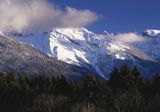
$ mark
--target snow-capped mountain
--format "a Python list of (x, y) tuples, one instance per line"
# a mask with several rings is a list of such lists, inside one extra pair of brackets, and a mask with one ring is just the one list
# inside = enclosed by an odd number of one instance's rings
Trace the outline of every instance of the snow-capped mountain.
[(29, 44), (34, 47), (48, 54), (49, 56), (57, 58), (59, 60), (61, 60), (70, 64), (76, 65), (92, 70), (93, 72), (97, 72), (101, 77), (107, 78), (112, 69), (117, 66), (118, 67), (125, 63), (129, 64), (130, 66), (134, 66), (134, 65), (138, 66), (143, 73), (147, 75), (154, 71), (158, 70), (159, 64), (154, 56), (150, 55), (150, 50), (145, 51), (144, 48), (148, 48), (144, 42), (144, 47), (143, 49), (142, 44), (138, 43), (130, 44), (123, 42), (117, 40), (113, 38), (113, 34), (106, 33), (104, 34), (96, 34), (90, 31), (89, 31), (85, 28), (57, 28), (59, 29), (54, 29), (50, 31), (44, 32), (34, 33), (22, 32), (24, 33), (9, 32), (5, 32), (5, 35), (9, 37), (14, 38), (19, 41), (25, 43)]
[(144, 36), (145, 41), (141, 42), (137, 42), (133, 44), (133, 45), (144, 52), (149, 56), (155, 60), (159, 62), (160, 62), (160, 30), (147, 30), (145, 31), (144, 31), (142, 35)]
[(25, 44), (20, 43), (13, 40), (9, 38), (6, 38), (1, 32), (0, 37), (0, 72), (8, 73), (12, 72), (17, 74), (18, 75), (25, 75), (25, 74), (29, 76), (44, 75), (52, 75), (56, 76), (59, 75), (63, 75), (69, 78), (74, 78), (74, 77), (78, 78), (82, 78), (82, 77), (90, 72), (79, 67), (71, 65), (50, 57), (46, 54), (40, 51)]
[(143, 32), (144, 37), (145, 36), (154, 37), (160, 37), (160, 30), (150, 29), (149, 29)]

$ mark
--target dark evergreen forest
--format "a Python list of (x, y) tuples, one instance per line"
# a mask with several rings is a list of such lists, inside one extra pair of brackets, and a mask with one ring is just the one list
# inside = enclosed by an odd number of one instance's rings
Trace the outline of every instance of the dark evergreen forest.
[[(30, 78), (26, 77), (28, 75), (23, 75), (18, 76), (13, 73), (3, 74), (5, 73), (0, 73), (0, 112), (160, 112), (160, 75), (156, 74), (152, 79), (144, 79), (136, 66), (131, 70), (127, 65), (123, 65), (120, 69), (114, 68), (110, 74), (110, 76), (108, 80), (97, 79), (94, 75), (88, 75), (84, 80), (77, 83), (73, 82), (69, 80), (63, 76), (55, 77), (48, 77), (51, 75), (46, 75), (35, 77)], [(55, 75), (58, 76), (58, 74)]]

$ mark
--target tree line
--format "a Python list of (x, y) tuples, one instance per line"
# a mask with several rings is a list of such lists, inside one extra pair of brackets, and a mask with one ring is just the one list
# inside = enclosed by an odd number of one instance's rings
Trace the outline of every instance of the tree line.
[(108, 80), (98, 79), (93, 75), (88, 75), (83, 81), (76, 83), (69, 80), (63, 76), (55, 77), (47, 75), (29, 78), (27, 76), (23, 75), (18, 76), (13, 73), (5, 74), (0, 72), (0, 111), (5, 112), (160, 112), (160, 75), (156, 74), (153, 78), (148, 80), (143, 78), (137, 67), (130, 69), (127, 65), (123, 65), (120, 69), (115, 68), (113, 69)]

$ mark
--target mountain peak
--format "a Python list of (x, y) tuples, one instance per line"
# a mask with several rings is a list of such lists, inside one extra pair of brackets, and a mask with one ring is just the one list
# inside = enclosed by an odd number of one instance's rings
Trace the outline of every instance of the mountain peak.
[(52, 30), (55, 31), (62, 33), (73, 33), (80, 32), (93, 33), (87, 29), (83, 27), (79, 28), (75, 27), (70, 27), (66, 28), (57, 28)]
[(83, 28), (57, 28), (52, 30), (51, 34), (53, 37), (58, 36), (59, 38), (63, 38), (64, 40), (64, 38), (68, 40), (68, 39), (71, 40), (69, 39), (75, 40), (79, 40), (84, 41), (88, 38), (89, 38), (93, 37), (90, 35), (95, 35), (95, 34), (87, 29), (82, 27)]
[[(44, 52), (48, 54), (48, 55), (57, 59), (65, 62), (69, 64), (78, 66), (83, 67), (90, 70), (95, 73), (98, 73), (101, 77), (105, 77), (106, 78), (109, 73), (112, 69), (114, 67), (119, 67), (122, 63), (127, 63), (131, 65), (137, 65), (141, 70), (144, 74), (149, 74), (150, 70), (146, 69), (151, 67), (146, 64), (143, 63), (154, 63), (160, 59), (159, 56), (159, 45), (158, 43), (156, 48), (155, 44), (140, 43), (140, 45), (134, 45), (119, 41), (113, 38), (107, 38), (113, 36), (107, 32), (107, 34), (97, 34), (90, 31), (85, 28), (55, 28), (48, 32), (44, 33), (33, 33), (33, 35), (27, 36), (25, 36), (22, 32), (22, 36), (21, 34), (15, 35), (7, 35), (8, 37), (12, 37), (21, 42), (27, 43), (27, 44), (31, 45), (37, 49), (39, 49)], [(154, 33), (159, 34), (155, 30)], [(150, 34), (149, 31), (145, 34)], [(31, 34), (29, 33), (25, 32), (27, 33), (25, 34)], [(156, 40), (154, 39), (149, 39), (152, 40)], [(154, 53), (152, 52), (150, 51), (154, 51)], [(146, 67), (143, 66), (146, 65)], [(150, 46), (153, 45), (155, 46)], [(160, 65), (155, 65), (158, 66)]]
[(107, 31), (102, 32), (107, 35), (109, 35), (111, 34)]
[(160, 36), (160, 30), (154, 29), (149, 29), (143, 32), (144, 37), (145, 36), (154, 37)]
[(4, 36), (4, 35), (0, 30), (0, 36)]

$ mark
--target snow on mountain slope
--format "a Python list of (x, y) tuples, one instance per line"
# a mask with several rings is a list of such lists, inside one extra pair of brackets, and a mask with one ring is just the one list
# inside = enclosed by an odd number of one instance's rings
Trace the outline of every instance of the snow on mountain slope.
[(25, 75), (25, 74), (29, 76), (46, 75), (52, 75), (56, 76), (59, 75), (63, 75), (69, 78), (76, 77), (77, 75), (77, 78), (81, 78), (90, 73), (90, 72), (78, 67), (62, 62), (50, 57), (46, 54), (25, 44), (20, 43), (8, 38), (4, 37), (4, 35), (2, 34), (0, 34), (0, 72), (11, 73), (9, 72), (17, 73), (17, 75)]
[(134, 46), (146, 53), (146, 54), (155, 60), (159, 62), (160, 62), (160, 30), (148, 30), (144, 31), (142, 35), (144, 36), (145, 40), (146, 41), (133, 43), (133, 47)]
[(159, 36), (160, 38), (160, 30), (150, 29), (149, 29), (145, 31), (144, 30), (143, 35), (146, 36), (154, 37)]
[(3, 32), (0, 31), (0, 36), (4, 36)]
[(8, 36), (6, 37), (11, 37), (12, 39), (20, 41), (22, 43), (26, 43), (35, 48), (41, 49), (40, 50), (50, 54), (51, 53), (49, 47), (50, 49), (49, 43), (49, 39), (48, 39), (50, 35), (50, 34), (47, 33), (49, 32), (41, 32), (35, 33), (31, 32), (33, 33), (29, 32), (31, 33), (25, 32), (21, 33), (15, 32), (5, 32), (4, 35)]
[(127, 63), (132, 66), (137, 65), (143, 72), (148, 73), (150, 72), (147, 69), (149, 68), (145, 67), (145, 69), (141, 63), (146, 61), (147, 62), (155, 62), (154, 58), (151, 58), (146, 54), (129, 44), (115, 40), (116, 39), (112, 38), (113, 34), (108, 34), (99, 35), (101, 34), (96, 34), (84, 28), (57, 28), (59, 29), (54, 29), (50, 31), (41, 33), (30, 33), (26, 32), (22, 33), (14, 33), (16, 32), (8, 33), (4, 33), (9, 37), (10, 37), (14, 38), (19, 41), (22, 42), (29, 44), (36, 48), (41, 50), (51, 56), (68, 63), (71, 64), (81, 66), (91, 70), (98, 73), (100, 76), (106, 78), (110, 72), (113, 68), (113, 67), (118, 66), (118, 67), (125, 63)]

